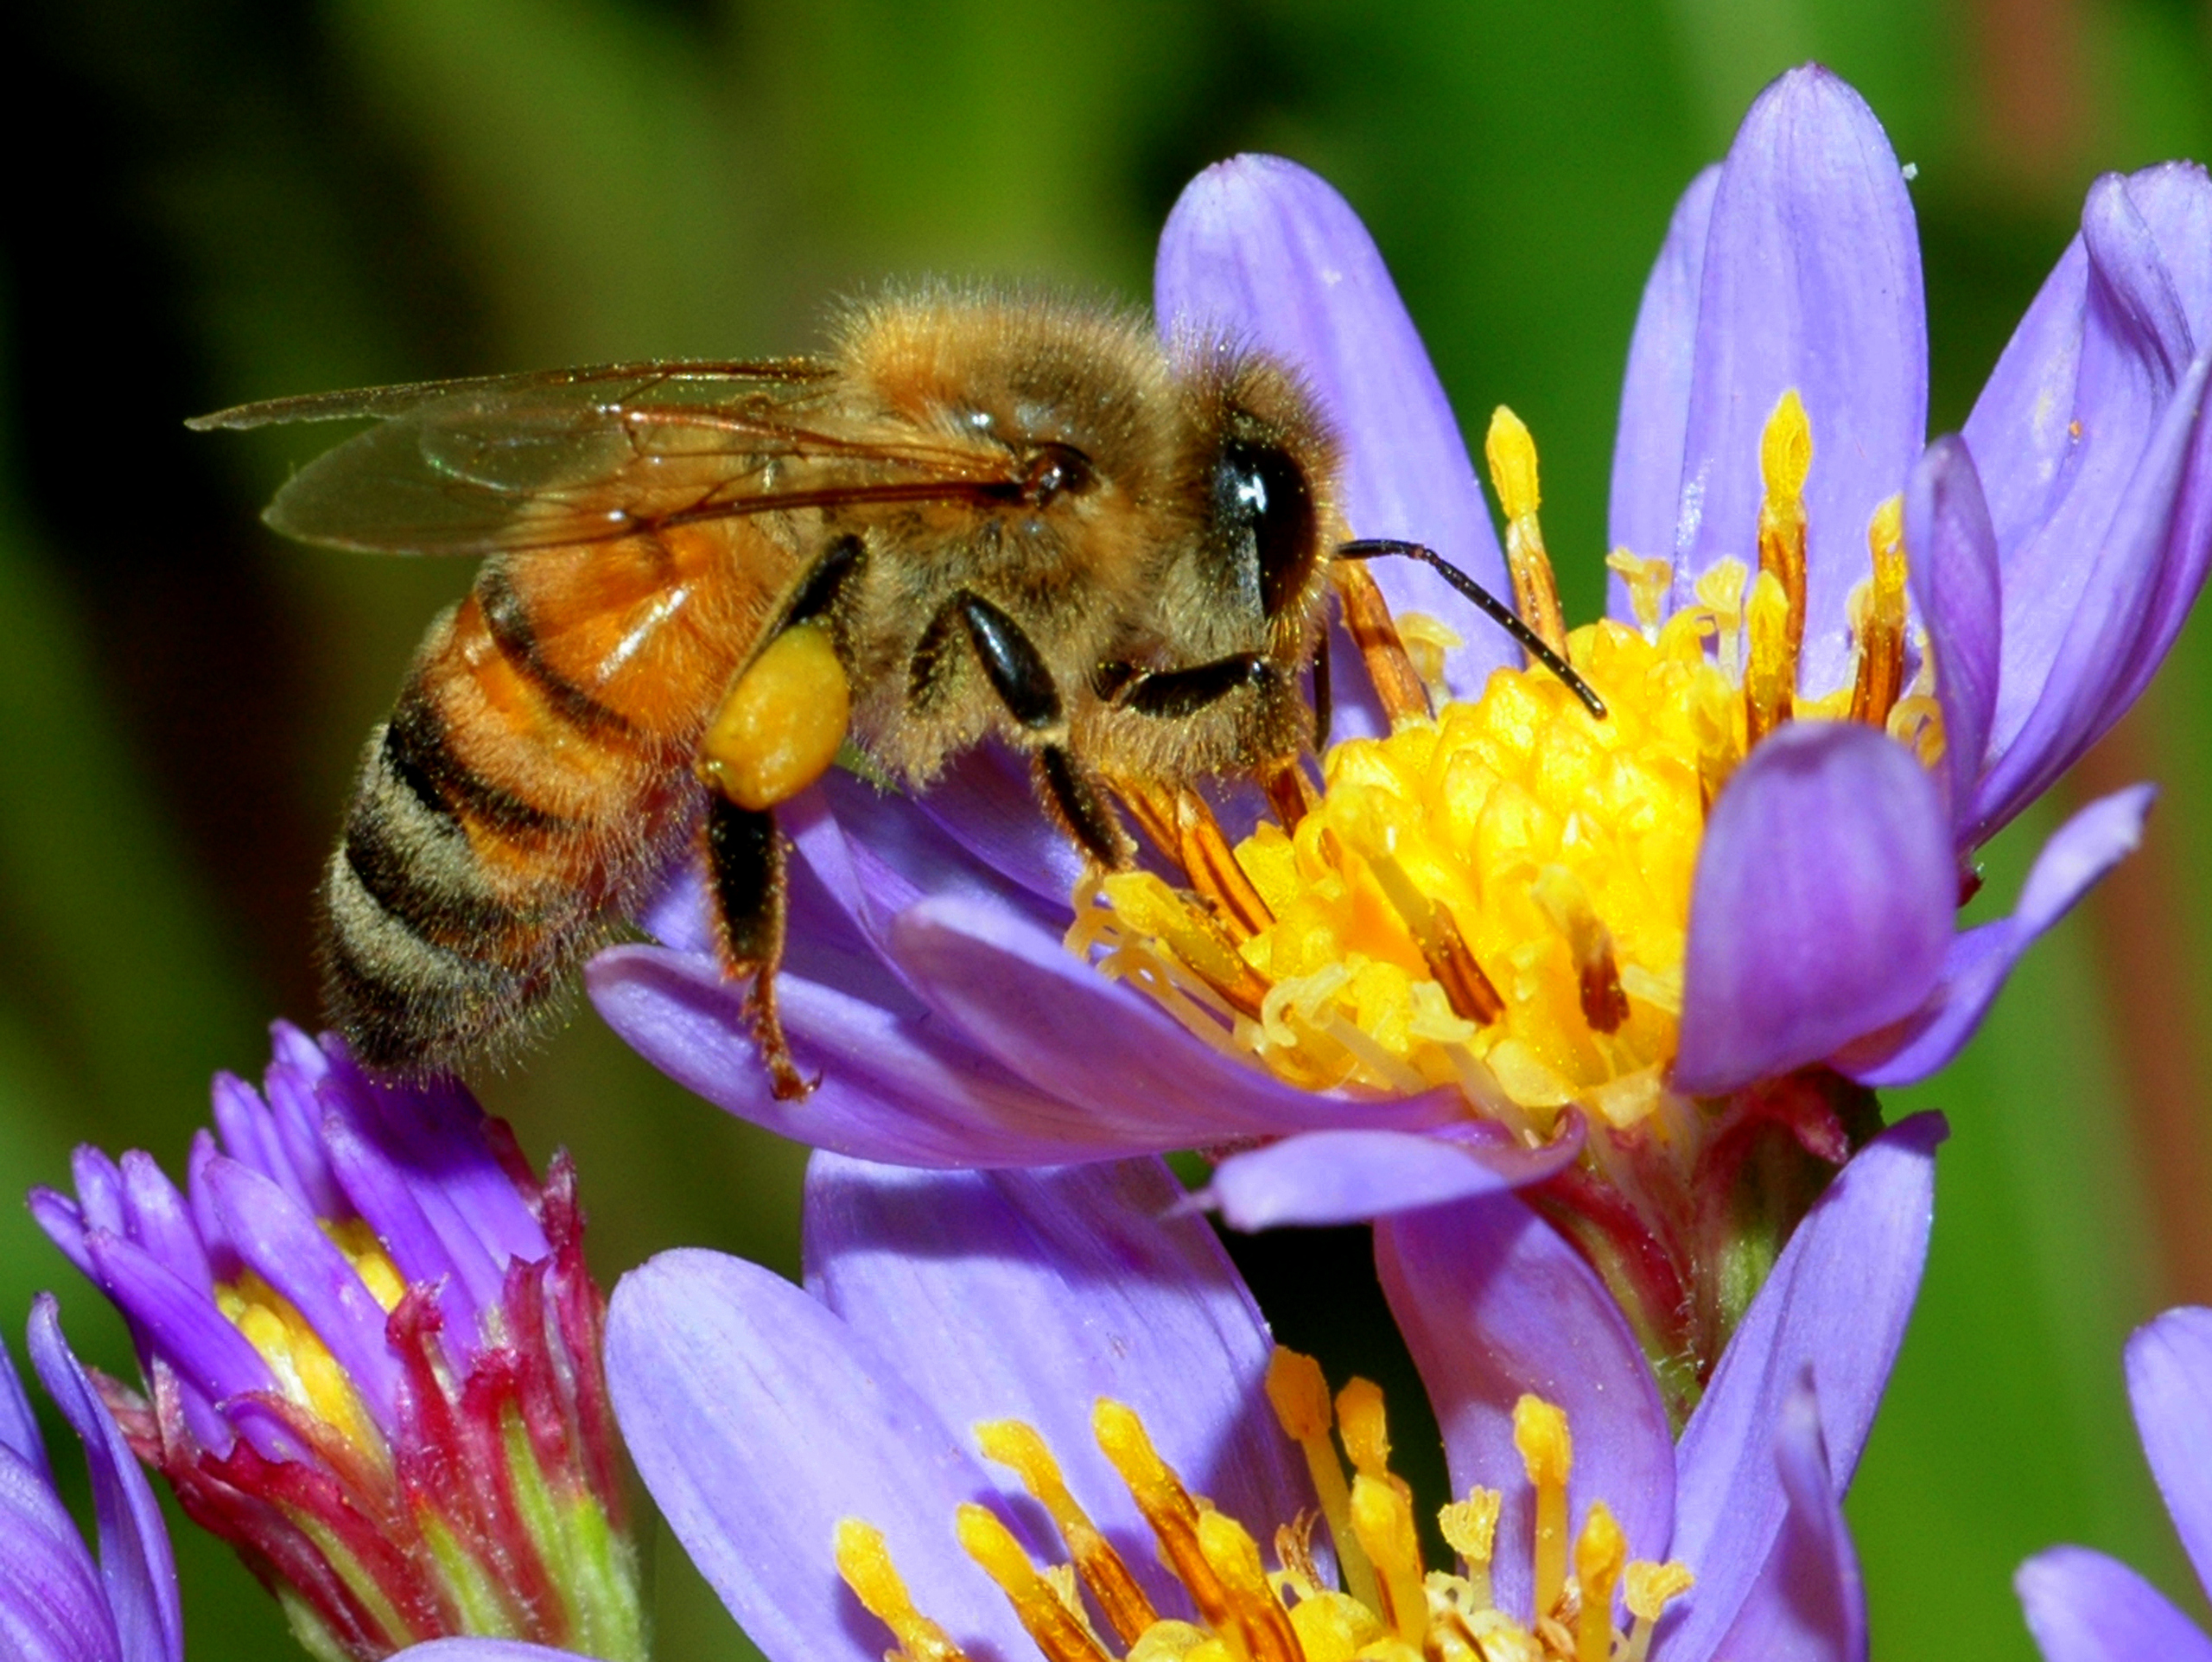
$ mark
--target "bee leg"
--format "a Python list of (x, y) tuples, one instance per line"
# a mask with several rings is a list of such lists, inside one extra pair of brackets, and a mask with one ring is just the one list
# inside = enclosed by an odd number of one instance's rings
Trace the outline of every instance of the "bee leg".
[(1319, 755), (1326, 751), (1332, 723), (1332, 691), (1328, 632), (1325, 626), (1319, 633), (1311, 665), (1315, 754)]
[(1116, 702), (1134, 712), (1167, 720), (1185, 718), (1246, 687), (1264, 685), (1276, 672), (1257, 654), (1238, 654), (1181, 669), (1145, 674), (1131, 683)]
[(947, 605), (958, 616), (994, 691), (1016, 722), (1039, 739), (1033, 750), (1037, 791), (1065, 832), (1094, 860), (1108, 869), (1126, 869), (1134, 861), (1134, 850), (1127, 832), (1103, 799), (1093, 776), (1065, 744), (1065, 719), (1062, 697), (1041, 654), (1016, 621), (997, 606), (963, 589)]
[(773, 1093), (780, 1101), (804, 1098), (818, 1081), (808, 1081), (799, 1072), (791, 1054), (776, 1007), (774, 983), (785, 946), (786, 895), (785, 851), (772, 812), (741, 808), (718, 793), (710, 793), (702, 837), (713, 890), (722, 963), (734, 979), (750, 976), (753, 988), (747, 1003), (762, 1061), (769, 1072)]

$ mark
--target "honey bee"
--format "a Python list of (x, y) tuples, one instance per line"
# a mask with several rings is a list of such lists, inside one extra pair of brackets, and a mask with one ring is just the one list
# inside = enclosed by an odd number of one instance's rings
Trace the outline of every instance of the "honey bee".
[(773, 980), (784, 944), (786, 855), (773, 811), (823, 775), (848, 742), (904, 786), (924, 789), (955, 755), (994, 738), (1027, 755), (1042, 809), (1100, 867), (1127, 866), (1133, 844), (1108, 797), (1109, 780), (1166, 785), (1281, 766), (1315, 739), (1301, 680), (1321, 647), (1332, 555), (1342, 538), (1338, 448), (1312, 396), (1282, 364), (1226, 345), (1170, 354), (1141, 317), (1057, 298), (934, 291), (854, 309), (823, 356), (766, 362), (658, 361), (281, 398), (200, 418), (202, 430), (367, 417), (376, 423), (302, 468), (264, 516), (286, 536), (351, 550), (482, 557), (471, 594), (432, 622), (389, 718), (370, 735), (343, 831), (321, 886), (321, 946), (330, 1016), (365, 1063), (391, 1072), (443, 1071), (505, 1048), (690, 844), (703, 853), (725, 970), (749, 978), (757, 1044), (779, 1097), (805, 1093), (776, 1016)]

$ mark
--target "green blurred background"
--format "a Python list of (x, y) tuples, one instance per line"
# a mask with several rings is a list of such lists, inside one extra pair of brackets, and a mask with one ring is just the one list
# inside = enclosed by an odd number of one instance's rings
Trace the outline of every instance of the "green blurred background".
[[(356, 559), (278, 544), (253, 516), (314, 435), (192, 438), (181, 418), (231, 401), (338, 385), (631, 356), (772, 353), (806, 347), (827, 298), (899, 273), (1027, 273), (1145, 297), (1155, 227), (1191, 172), (1239, 149), (1281, 150), (1325, 172), (1372, 226), (1466, 422), (1510, 400), (1542, 443), (1548, 529), (1573, 613), (1595, 609), (1615, 395), (1637, 297), (1675, 195), (1779, 69), (1818, 56), (1858, 85), (1913, 163), (1935, 335), (1935, 426), (1955, 427), (2099, 171), (2212, 150), (2212, 14), (2180, 0), (1695, 0), (1072, 6), (656, 0), (76, 1), (0, 19), (10, 164), (0, 264), (0, 1192), (63, 1178), (71, 1143), (139, 1144), (180, 1162), (213, 1068), (258, 1069), (269, 1015), (314, 1016), (307, 905), (362, 735), (384, 709), (423, 622), (468, 576), (459, 564)], [(2119, 1379), (2122, 1336), (2164, 1303), (2212, 1297), (2206, 1133), (2212, 888), (2194, 854), (2212, 819), (2212, 632), (2197, 626), (2146, 701), (2064, 794), (2153, 774), (2168, 789), (2145, 856), (2037, 952), (1961, 1064), (1893, 1105), (1951, 1113), (1928, 1289), (1852, 1504), (1883, 1658), (2028, 1657), (2008, 1578), (2023, 1555), (2061, 1538), (2106, 1546), (2195, 1601), (2136, 1448)], [(586, 1015), (521, 1071), (482, 1084), (534, 1151), (577, 1150), (604, 1275), (674, 1242), (708, 1242), (791, 1266), (800, 1154), (683, 1096), (611, 1042)], [(1357, 1239), (1339, 1235), (1240, 1247), (1288, 1338), (1386, 1367)], [(293, 1656), (273, 1609), (220, 1549), (181, 1538), (194, 1657)], [(0, 1303), (14, 1341), (31, 1291), (61, 1286), (73, 1334), (116, 1366), (118, 1331), (11, 1202), (0, 1207)], [(748, 1653), (721, 1609), (665, 1541), (654, 1596), (664, 1655), (702, 1662)], [(1991, 851), (1989, 893), (2009, 901), (2047, 816)]]

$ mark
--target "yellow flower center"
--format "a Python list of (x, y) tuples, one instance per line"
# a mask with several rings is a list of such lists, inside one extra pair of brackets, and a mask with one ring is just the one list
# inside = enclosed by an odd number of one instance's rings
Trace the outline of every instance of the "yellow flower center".
[[(1779, 404), (1764, 435), (1758, 570), (1724, 559), (1700, 577), (1694, 602), (1665, 616), (1669, 564), (1616, 551), (1639, 627), (1606, 620), (1560, 636), (1555, 590), (1538, 525), (1535, 444), (1509, 411), (1493, 422), (1487, 449), (1507, 519), (1509, 564), (1522, 616), (1600, 694), (1608, 714), (1597, 719), (1544, 668), (1496, 671), (1478, 700), (1402, 714), (1389, 738), (1340, 742), (1322, 759), (1323, 788), (1269, 786), (1278, 814), (1234, 848), (1192, 835), (1194, 795), (1134, 801), (1154, 840), (1185, 866), (1189, 889), (1141, 870), (1090, 879), (1079, 892), (1071, 948), (1146, 989), (1195, 1034), (1301, 1086), (1402, 1093), (1457, 1086), (1477, 1111), (1534, 1137), (1573, 1103), (1621, 1129), (1649, 1120), (1669, 1102), (1665, 1075), (1676, 1048), (1692, 886), (1707, 813), (1751, 747), (1788, 719), (1857, 719), (1885, 728), (1933, 764), (1942, 735), (1924, 641), (1916, 684), (1904, 686), (1908, 619), (1900, 503), (1892, 498), (1869, 525), (1874, 576), (1851, 599), (1859, 666), (1852, 685), (1809, 698), (1796, 687), (1806, 621), (1803, 486), (1813, 456), (1807, 415), (1794, 392)], [(1440, 658), (1433, 620), (1408, 627), (1423, 660)]]
[[(1162, 1616), (1071, 1494), (1041, 1436), (1022, 1422), (978, 1426), (981, 1451), (1014, 1470), (1058, 1531), (1070, 1563), (1038, 1567), (995, 1512), (974, 1504), (959, 1508), (961, 1543), (1001, 1589), (1047, 1662), (1643, 1662), (1663, 1608), (1693, 1583), (1683, 1565), (1627, 1561), (1627, 1544), (1607, 1506), (1594, 1503), (1571, 1538), (1566, 1493), (1573, 1449), (1564, 1412), (1531, 1395), (1516, 1407), (1516, 1436), (1536, 1500), (1531, 1549), (1536, 1614), (1526, 1623), (1495, 1608), (1490, 1580), (1502, 1493), (1480, 1487), (1439, 1512), (1440, 1529), (1459, 1559), (1454, 1570), (1427, 1570), (1408, 1487), (1391, 1472), (1382, 1392), (1356, 1379), (1332, 1403), (1319, 1365), (1309, 1357), (1278, 1348), (1266, 1385), (1278, 1422), (1304, 1453), (1336, 1551), (1341, 1589), (1322, 1575), (1311, 1550), (1312, 1515), (1276, 1531), (1272, 1571), (1250, 1531), (1188, 1490), (1156, 1451), (1134, 1410), (1103, 1398), (1094, 1410), (1094, 1433), (1155, 1535), (1161, 1559), (1188, 1592), (1198, 1621)], [(879, 1531), (850, 1518), (839, 1524), (834, 1547), (841, 1574), (860, 1600), (897, 1638), (892, 1662), (966, 1662), (959, 1645), (914, 1606)], [(1614, 1621), (1617, 1589), (1630, 1619), (1625, 1633)]]
[[(283, 1394), (359, 1449), (383, 1459), (386, 1445), (343, 1366), (299, 1310), (257, 1274), (248, 1270), (237, 1281), (218, 1283), (214, 1290), (218, 1308), (251, 1344), (276, 1375)], [(323, 1232), (346, 1257), (372, 1295), (388, 1314), (404, 1296), (406, 1283), (368, 1226), (359, 1219), (340, 1222), (322, 1221)]]

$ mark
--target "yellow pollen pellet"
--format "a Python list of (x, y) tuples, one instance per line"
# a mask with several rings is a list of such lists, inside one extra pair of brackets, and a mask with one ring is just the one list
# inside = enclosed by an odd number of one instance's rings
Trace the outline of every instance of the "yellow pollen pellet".
[(1626, 1538), (1608, 1508), (1600, 1501), (1592, 1505), (1575, 1544), (1574, 1559), (1580, 1607), (1576, 1618), (1577, 1662), (1608, 1662), (1613, 1633), (1611, 1614), (1614, 1591), (1626, 1558)]
[(836, 1525), (834, 1554), (840, 1575), (863, 1606), (893, 1633), (902, 1654), (912, 1662), (964, 1662), (963, 1654), (941, 1627), (918, 1612), (891, 1559), (882, 1532), (857, 1519), (845, 1519)]
[(832, 765), (849, 730), (850, 710), (850, 685), (826, 625), (804, 623), (785, 630), (766, 646), (731, 689), (700, 744), (697, 769), (702, 780), (738, 806), (757, 812), (776, 806), (820, 779)]

